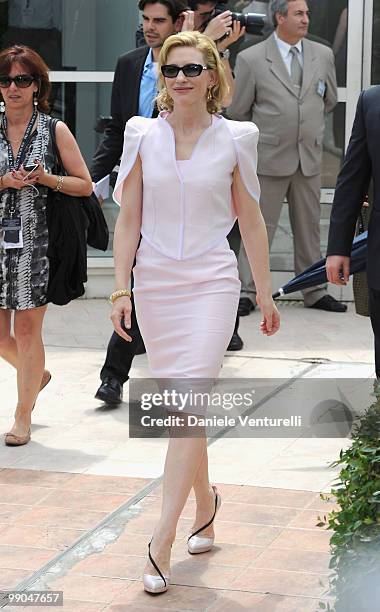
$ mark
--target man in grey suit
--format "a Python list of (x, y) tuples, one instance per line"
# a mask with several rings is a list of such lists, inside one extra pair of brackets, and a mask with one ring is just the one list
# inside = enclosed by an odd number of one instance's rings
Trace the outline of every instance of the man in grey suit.
[[(333, 52), (326, 46), (306, 39), (309, 23), (309, 12), (306, 0), (275, 0), (270, 4), (275, 29), (274, 33), (266, 40), (245, 50), (238, 54), (235, 70), (235, 95), (227, 113), (231, 119), (253, 121), (260, 129), (258, 151), (258, 173), (262, 191), (261, 205), (271, 245), (279, 220), (283, 201), (286, 195), (288, 201), (290, 221), (294, 238), (294, 255), (295, 273), (300, 273), (320, 258), (320, 200), (322, 147), (325, 117), (337, 104), (337, 87)], [(304, 306), (336, 312), (343, 312), (348, 308), (327, 294), (326, 285), (304, 290)], [(243, 264), (241, 271), (242, 293), (239, 312), (243, 315), (254, 309), (254, 285), (243, 246), (239, 263)]]

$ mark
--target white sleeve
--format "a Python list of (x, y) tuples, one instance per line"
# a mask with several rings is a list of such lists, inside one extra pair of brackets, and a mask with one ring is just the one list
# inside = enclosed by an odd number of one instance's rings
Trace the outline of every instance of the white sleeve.
[[(240, 133), (233, 138), (235, 146), (240, 174), (244, 184), (248, 192), (258, 203), (260, 199), (260, 186), (257, 174), (257, 163), (258, 157), (257, 148), (259, 135), (259, 131), (255, 124), (242, 121)], [(245, 130), (243, 126), (248, 126)]]
[(134, 166), (139, 150), (142, 139), (146, 130), (146, 119), (139, 117), (132, 117), (126, 124), (125, 128), (123, 150), (117, 179), (113, 195), (113, 200), (120, 206), (122, 197), (123, 185), (125, 180)]

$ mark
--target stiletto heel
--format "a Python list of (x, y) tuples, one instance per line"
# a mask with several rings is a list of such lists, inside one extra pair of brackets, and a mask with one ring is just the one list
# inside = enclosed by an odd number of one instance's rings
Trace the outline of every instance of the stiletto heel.
[(221, 497), (217, 490), (215, 486), (213, 486), (215, 497), (215, 507), (213, 515), (210, 521), (196, 531), (188, 537), (188, 552), (191, 554), (197, 554), (210, 551), (214, 543), (214, 537), (203, 537), (196, 535), (205, 529), (212, 524), (215, 518), (217, 512), (220, 507), (221, 503)]
[(144, 590), (150, 593), (156, 594), (165, 592), (168, 588), (170, 583), (170, 575), (166, 575), (162, 573), (152, 557), (150, 552), (151, 540), (148, 545), (148, 556), (151, 563), (158, 573), (160, 575), (152, 575), (144, 573), (143, 576), (143, 580)]

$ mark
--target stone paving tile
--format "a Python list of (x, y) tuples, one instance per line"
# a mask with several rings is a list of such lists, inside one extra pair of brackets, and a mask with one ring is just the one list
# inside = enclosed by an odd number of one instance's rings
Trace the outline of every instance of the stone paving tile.
[(272, 506), (264, 506), (253, 504), (226, 502), (222, 504), (218, 516), (219, 520), (226, 521), (230, 520), (242, 523), (264, 524), (281, 527), (286, 526), (290, 523), (294, 516), (295, 512), (294, 508), (287, 508)]
[(5, 468), (0, 471), (0, 484), (23, 485), (32, 485), (37, 483), (38, 487), (47, 487), (49, 488), (62, 485), (75, 478), (75, 475), (69, 473), (53, 472), (37, 470), (17, 469), (9, 469)]
[(178, 585), (172, 584), (167, 592), (158, 598), (143, 591), (140, 580), (131, 584), (128, 588), (112, 600), (110, 610), (114, 612), (146, 610), (168, 610), (175, 611), (179, 610), (198, 611), (203, 611), (208, 610), (210, 606), (216, 602), (218, 597), (218, 591), (215, 589), (191, 587), (183, 585)]
[(322, 529), (316, 530), (306, 530), (294, 528), (295, 529), (284, 529), (274, 541), (268, 547), (275, 550), (280, 549), (287, 549), (311, 551), (318, 553), (328, 553), (330, 548), (329, 545), (330, 538), (332, 534)]
[(125, 590), (129, 583), (126, 579), (113, 579), (96, 576), (80, 575), (71, 572), (64, 576), (54, 580), (51, 587), (55, 590), (63, 590), (65, 598), (81, 601), (101, 603), (109, 603), (118, 595)]
[(108, 493), (104, 494), (100, 493), (94, 493), (87, 491), (55, 490), (48, 495), (44, 497), (42, 501), (38, 504), (45, 507), (57, 507), (74, 509), (80, 511), (83, 509), (96, 509), (97, 512), (105, 512), (109, 513), (125, 503), (127, 498), (126, 495), (117, 495)]
[(75, 529), (90, 529), (99, 523), (108, 514), (105, 512), (99, 512), (86, 509), (82, 509), (78, 513), (78, 509), (54, 507), (34, 506), (30, 510), (23, 513), (14, 519), (14, 525), (28, 525), (32, 527), (36, 525), (58, 526), (71, 527)]
[(312, 492), (269, 488), (252, 486), (252, 487), (241, 486), (239, 490), (233, 492), (228, 501), (230, 501), (248, 504), (268, 505), (270, 506), (294, 508), (302, 509), (306, 507), (315, 500), (315, 494)]
[(18, 504), (27, 502), (29, 505), (33, 505), (46, 498), (49, 492), (46, 488), (34, 486), (30, 486), (6, 483), (8, 484), (0, 484), (0, 498), (3, 503), (14, 504)]
[(85, 530), (66, 528), (62, 528), (56, 525), (50, 526), (45, 525), (33, 526), (11, 526), (5, 526), (5, 529), (0, 529), (0, 540), (2, 545), (21, 546), (30, 546), (40, 548), (47, 548), (59, 551), (64, 550), (85, 533)]
[(53, 557), (56, 551), (50, 549), (21, 546), (9, 546), (0, 544), (0, 567), (18, 570), (25, 570), (36, 571)]
[(323, 577), (316, 573), (309, 573), (300, 571), (270, 570), (252, 567), (241, 570), (238, 576), (229, 584), (231, 589), (243, 590), (268, 593), (287, 596), (305, 596), (318, 598), (324, 595), (328, 581), (326, 577), (323, 585)]
[(32, 510), (32, 506), (25, 505), (19, 504), (10, 504), (0, 503), (0, 524), (6, 524), (13, 523), (17, 517), (28, 510)]
[(257, 568), (275, 570), (283, 570), (324, 574), (330, 574), (329, 566), (330, 556), (328, 553), (321, 553), (315, 554), (315, 551), (292, 550), (269, 549), (263, 551), (250, 563), (250, 567)]
[(208, 612), (235, 612), (246, 610), (250, 612), (316, 612), (319, 600), (308, 598), (291, 597), (271, 595), (259, 594), (241, 591), (225, 591), (220, 593), (218, 598), (214, 604), (208, 608)]
[(136, 478), (129, 478), (105, 476), (106, 477), (84, 474), (75, 474), (63, 484), (61, 490), (75, 490), (96, 492), (101, 492), (105, 494), (111, 493), (116, 494), (134, 493), (142, 488), (150, 482), (150, 479)]
[(73, 573), (110, 578), (133, 579), (140, 579), (146, 563), (146, 556), (134, 556), (130, 554), (118, 555), (105, 553), (92, 555), (76, 564), (72, 570)]
[(8, 567), (2, 567), (0, 564), (0, 590), (11, 590), (24, 579), (27, 577), (30, 572), (28, 570), (16, 569), (11, 569)]

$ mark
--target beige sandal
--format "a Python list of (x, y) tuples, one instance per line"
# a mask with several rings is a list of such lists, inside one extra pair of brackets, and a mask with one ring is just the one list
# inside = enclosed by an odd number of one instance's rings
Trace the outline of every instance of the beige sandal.
[(51, 373), (47, 370), (44, 370), (39, 391), (40, 392), (47, 386), (50, 381), (52, 377)]
[(26, 445), (31, 439), (31, 430), (29, 429), (28, 433), (24, 436), (19, 436), (15, 434), (9, 432), (5, 434), (5, 445), (10, 446), (19, 446)]

